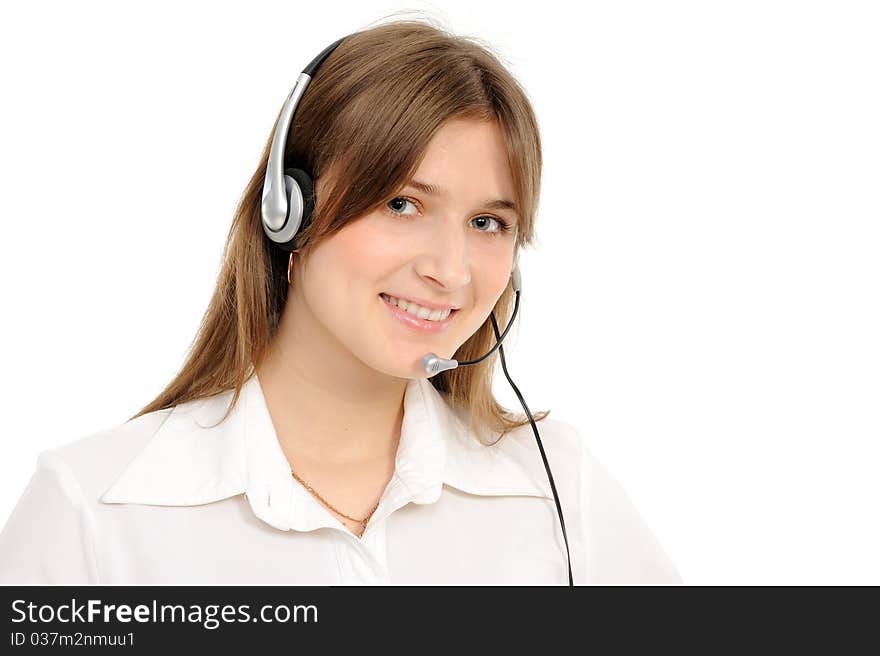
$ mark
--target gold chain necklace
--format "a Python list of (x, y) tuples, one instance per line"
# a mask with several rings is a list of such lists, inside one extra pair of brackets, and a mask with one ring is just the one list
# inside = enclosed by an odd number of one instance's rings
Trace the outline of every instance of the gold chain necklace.
[(316, 491), (307, 483), (302, 479), (291, 469), (291, 473), (296, 480), (300, 482), (303, 486), (326, 506), (340, 515), (350, 520), (361, 524), (365, 526), (376, 510), (379, 505), (378, 501), (376, 504), (366, 517), (362, 519), (353, 518), (343, 513), (334, 507), (328, 502)]

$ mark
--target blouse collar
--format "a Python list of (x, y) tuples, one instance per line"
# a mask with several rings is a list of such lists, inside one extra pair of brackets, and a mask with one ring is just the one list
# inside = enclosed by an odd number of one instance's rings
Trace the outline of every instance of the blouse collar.
[[(326, 526), (340, 527), (340, 522), (292, 477), (287, 459), (280, 447), (258, 378), (255, 372), (244, 384), (238, 401), (224, 422), (217, 424), (230, 403), (233, 391), (173, 406), (157, 431), (99, 499), (103, 502), (182, 506), (201, 505), (244, 493), (255, 515), (277, 529), (307, 531)], [(426, 378), (409, 379), (405, 390), (404, 412), (394, 474), (370, 522), (376, 522), (407, 503), (428, 504), (438, 501), (444, 484), (476, 495), (527, 495), (553, 499), (534, 439), (524, 440), (521, 432), (525, 427), (532, 436), (530, 426), (519, 427), (491, 447), (480, 443), (467, 426), (466, 415), (453, 409), (444, 397)]]

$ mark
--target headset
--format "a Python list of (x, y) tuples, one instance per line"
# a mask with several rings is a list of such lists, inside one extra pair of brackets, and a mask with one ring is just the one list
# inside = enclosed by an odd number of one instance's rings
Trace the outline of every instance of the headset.
[[(264, 232), (275, 245), (287, 252), (294, 251), (296, 238), (310, 223), (314, 206), (314, 182), (306, 171), (296, 168), (284, 168), (283, 158), (289, 132), (297, 106), (311, 80), (320, 66), (347, 36), (336, 41), (322, 51), (303, 69), (283, 106), (272, 139), (262, 193), (261, 212)], [(554, 481), (535, 421), (522, 395), (508, 373), (502, 341), (507, 335), (518, 312), (521, 289), (521, 281), (518, 264), (511, 273), (511, 285), (516, 295), (512, 316), (503, 333), (499, 335), (499, 328), (493, 311), (490, 316), (497, 343), (486, 354), (475, 360), (461, 362), (440, 357), (433, 353), (428, 353), (421, 358), (421, 366), (430, 376), (460, 366), (478, 364), (498, 349), (504, 373), (528, 417), (540, 451), (554, 497), (567, 553), (569, 586), (573, 586), (570, 553), (562, 510)]]

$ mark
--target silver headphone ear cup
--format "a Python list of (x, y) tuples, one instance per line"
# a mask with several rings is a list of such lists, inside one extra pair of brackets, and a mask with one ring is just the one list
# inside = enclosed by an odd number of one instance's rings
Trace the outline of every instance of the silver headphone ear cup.
[(264, 232), (271, 241), (284, 250), (293, 250), (289, 245), (298, 231), (301, 221), (303, 210), (304, 200), (299, 185), (293, 177), (284, 174), (283, 178), (287, 208), (286, 218), (278, 230), (273, 230), (268, 227), (264, 217), (263, 224)]
[(311, 177), (302, 169), (290, 168), (285, 171), (283, 178), (287, 209), (286, 219), (279, 230), (269, 230), (264, 217), (263, 223), (264, 233), (282, 250), (291, 251), (297, 248), (295, 241), (297, 234), (306, 228), (311, 223), (311, 217), (314, 206), (314, 187)]

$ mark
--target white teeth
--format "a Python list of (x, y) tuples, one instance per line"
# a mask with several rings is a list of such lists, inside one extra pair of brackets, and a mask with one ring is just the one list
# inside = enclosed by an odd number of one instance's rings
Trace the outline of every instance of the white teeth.
[(432, 310), (428, 308), (420, 306), (414, 303), (392, 297), (386, 294), (380, 295), (389, 302), (397, 306), (403, 310), (419, 318), (431, 321), (440, 321), (446, 319), (451, 312), (451, 309), (445, 310)]

